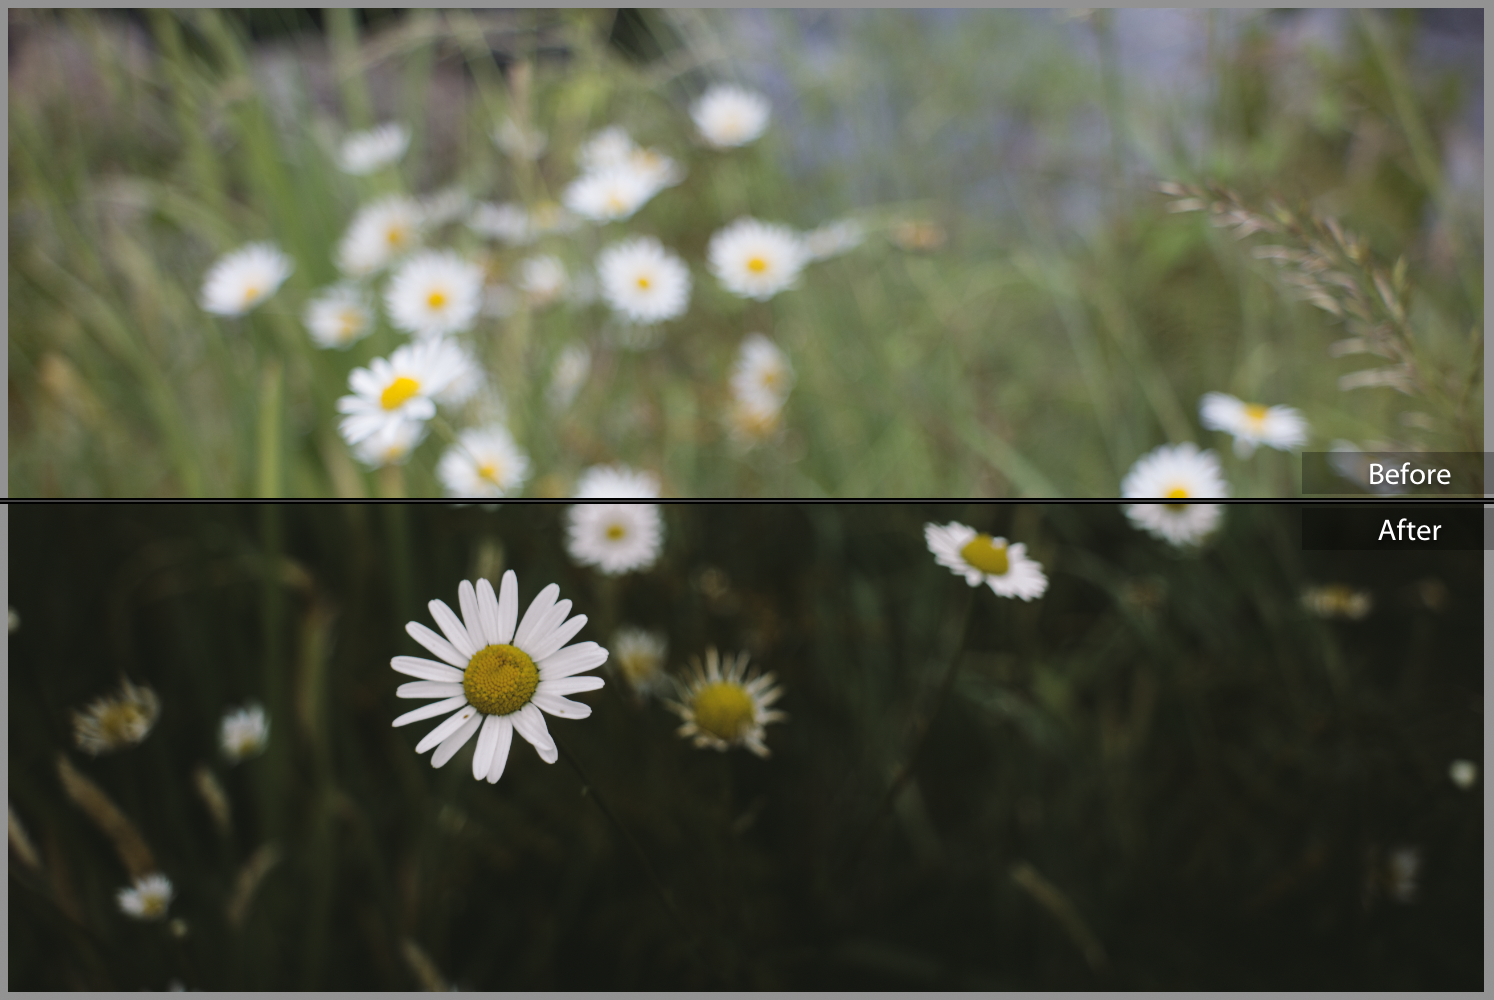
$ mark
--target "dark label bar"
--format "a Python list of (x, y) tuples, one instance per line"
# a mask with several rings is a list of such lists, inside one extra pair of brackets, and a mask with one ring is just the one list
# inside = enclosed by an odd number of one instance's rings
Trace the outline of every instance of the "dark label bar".
[(1484, 518), (1482, 505), (1444, 503), (1432, 505), (1397, 505), (1359, 504), (1352, 506), (1311, 505), (1301, 507), (1302, 546), (1304, 550), (1355, 551), (1478, 550), (1485, 548)]
[(1460, 496), (1482, 497), (1484, 493), (1485, 471), (1494, 454), (1463, 452), (1303, 452), (1302, 457), (1302, 495)]

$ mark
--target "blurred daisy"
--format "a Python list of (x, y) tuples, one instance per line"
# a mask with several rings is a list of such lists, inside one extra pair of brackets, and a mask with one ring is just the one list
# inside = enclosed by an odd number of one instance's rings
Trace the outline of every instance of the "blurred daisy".
[(572, 505), (567, 513), (567, 549), (572, 558), (580, 565), (597, 567), (603, 574), (614, 575), (648, 568), (656, 562), (662, 548), (663, 524), (658, 504), (646, 503), (587, 503)]
[(395, 656), (390, 662), (394, 670), (421, 680), (399, 686), (398, 697), (441, 699), (395, 718), (394, 727), (451, 714), (416, 745), (417, 755), (436, 747), (431, 766), (440, 768), (481, 729), (473, 759), (473, 778), (496, 784), (505, 769), (514, 731), (533, 745), (543, 761), (553, 764), (559, 756), (541, 713), (580, 720), (591, 715), (591, 708), (564, 696), (603, 687), (603, 678), (575, 676), (603, 665), (609, 652), (592, 641), (565, 645), (588, 621), (583, 614), (566, 620), (572, 605), (570, 600), (558, 600), (559, 587), (552, 583), (537, 595), (520, 621), (518, 614), (518, 582), (514, 571), (505, 572), (498, 595), (487, 580), (459, 584), (461, 619), (439, 599), (428, 604), (445, 637), (414, 621), (406, 625), (408, 634), (443, 662), (409, 656)]
[(470, 359), (461, 348), (442, 337), (401, 345), (388, 359), (376, 358), (365, 368), (356, 368), (350, 373), (349, 384), (354, 394), (338, 399), (338, 411), (346, 415), (339, 426), (347, 443), (355, 445), (391, 425), (410, 422), (422, 423), (435, 415), (434, 397), (467, 374)]
[(1300, 411), (1290, 407), (1278, 405), (1269, 407), (1259, 404), (1245, 403), (1235, 397), (1223, 393), (1211, 392), (1202, 397), (1200, 405), (1201, 421), (1204, 427), (1229, 433), (1234, 437), (1235, 452), (1242, 458), (1249, 458), (1259, 444), (1282, 450), (1298, 449), (1307, 443), (1307, 424)]
[(577, 150), (577, 162), (583, 173), (594, 173), (628, 165), (637, 147), (625, 129), (614, 125), (592, 134)]
[(481, 268), (452, 251), (425, 251), (408, 260), (393, 276), (385, 294), (385, 304), (392, 323), (398, 328), (422, 338), (466, 331), (477, 318), (483, 303), (483, 273)]
[(538, 160), (547, 146), (547, 136), (543, 131), (523, 128), (511, 118), (506, 118), (502, 124), (492, 132), (492, 138), (498, 149), (515, 160)]
[(458, 187), (451, 187), (421, 199), (422, 221), (424, 227), (428, 229), (437, 229), (461, 217), (468, 211), (472, 201), (465, 191)]
[(731, 390), (736, 399), (757, 402), (768, 408), (776, 408), (782, 405), (792, 387), (794, 376), (786, 355), (762, 334), (752, 333), (744, 339), (738, 353), (731, 378)]
[(158, 872), (137, 877), (131, 887), (119, 889), (116, 894), (117, 905), (122, 912), (138, 920), (151, 921), (163, 919), (166, 915), (174, 894), (172, 884), (168, 877)]
[(226, 713), (220, 724), (219, 740), (222, 751), (228, 760), (235, 763), (262, 753), (268, 744), (269, 721), (264, 708), (257, 704), (249, 704)]
[(547, 254), (527, 258), (519, 264), (518, 286), (526, 295), (531, 305), (538, 308), (554, 303), (567, 291), (568, 277), (565, 267), (557, 257)]
[(660, 485), (657, 477), (650, 472), (633, 470), (623, 465), (594, 466), (585, 470), (578, 479), (574, 495), (575, 499), (658, 499), (660, 492)]
[(1027, 557), (1024, 543), (1008, 544), (1007, 539), (976, 532), (974, 528), (955, 522), (942, 526), (931, 523), (925, 525), (926, 542), (936, 561), (964, 579), (971, 588), (985, 582), (997, 596), (1019, 598), (1027, 602), (1044, 595), (1049, 583), (1039, 563)]
[(931, 252), (944, 246), (948, 239), (948, 232), (936, 222), (928, 220), (907, 220), (899, 223), (893, 227), (890, 236), (894, 244), (904, 250), (920, 252)]
[(357, 176), (367, 175), (398, 161), (407, 150), (410, 140), (410, 131), (403, 126), (395, 123), (386, 123), (371, 129), (350, 134), (344, 140), (340, 148), (339, 165), (344, 172)]
[(782, 408), (763, 399), (732, 399), (728, 407), (726, 417), (729, 433), (737, 443), (748, 448), (773, 439), (783, 428)]
[(1422, 855), (1419, 848), (1412, 846), (1402, 846), (1389, 852), (1386, 865), (1387, 890), (1392, 899), (1403, 904), (1409, 904), (1415, 900), (1419, 887), (1419, 876), (1422, 865)]
[(602, 296), (613, 310), (635, 323), (656, 323), (683, 315), (688, 305), (691, 286), (690, 273), (683, 261), (657, 241), (648, 237), (637, 237), (607, 247), (598, 257), (597, 268)]
[(641, 147), (634, 150), (628, 161), (631, 168), (653, 187), (655, 194), (665, 188), (679, 184), (684, 179), (685, 171), (676, 161), (654, 149)]
[(380, 270), (418, 245), (425, 216), (423, 207), (413, 199), (395, 194), (362, 207), (352, 220), (337, 249), (337, 267), (349, 277), (365, 277)]
[(200, 306), (212, 314), (233, 317), (241, 316), (272, 295), (293, 271), (295, 263), (274, 245), (266, 242), (247, 245), (220, 258), (207, 272), (201, 289)]
[(594, 222), (605, 222), (626, 219), (634, 214), (659, 191), (659, 185), (651, 178), (628, 165), (582, 175), (568, 186), (562, 196), (564, 206), (579, 216)]
[(1449, 776), (1452, 781), (1459, 789), (1468, 790), (1476, 783), (1478, 775), (1477, 765), (1467, 760), (1454, 760), (1449, 767)]
[(150, 687), (131, 683), (128, 679), (123, 679), (119, 694), (98, 698), (79, 712), (73, 712), (74, 739), (79, 749), (93, 756), (116, 752), (140, 744), (148, 735), (157, 720), (160, 710), (160, 699)]
[(471, 401), (484, 389), (492, 389), (486, 378), (482, 367), (475, 353), (469, 346), (453, 340), (446, 341), (453, 350), (453, 357), (461, 355), (460, 372), (445, 388), (434, 394), (432, 398), (438, 405), (461, 406)]
[(858, 247), (865, 239), (865, 230), (861, 223), (853, 219), (844, 219), (823, 225), (805, 234), (803, 240), (809, 261), (819, 261), (840, 255)]
[(512, 245), (521, 245), (533, 241), (528, 214), (521, 205), (512, 202), (503, 204), (481, 203), (477, 205), (468, 223), (469, 228), (479, 235), (493, 238)]
[(353, 448), (353, 453), (358, 460), (370, 468), (376, 468), (403, 464), (426, 436), (427, 429), (424, 421), (398, 420), (383, 425), (373, 434), (359, 442)]
[(325, 290), (308, 304), (303, 317), (303, 321), (315, 343), (323, 348), (345, 348), (366, 336), (373, 328), (374, 314), (366, 296), (360, 289), (349, 285), (338, 285)]
[(763, 301), (792, 286), (808, 259), (807, 251), (801, 238), (786, 226), (764, 223), (745, 216), (713, 235), (707, 249), (708, 267), (726, 290), (736, 295)]
[(436, 472), (449, 497), (473, 498), (506, 496), (517, 492), (528, 477), (529, 459), (502, 424), (492, 424), (484, 427), (470, 428), (459, 433), (457, 444), (449, 447), (438, 464)]
[(667, 639), (664, 634), (625, 626), (617, 631), (613, 639), (611, 662), (614, 671), (621, 675), (636, 696), (644, 697), (657, 692), (667, 683), (668, 677), (664, 670), (667, 647)]
[(574, 343), (563, 348), (555, 364), (547, 391), (547, 397), (553, 409), (564, 410), (570, 406), (590, 373), (591, 363), (590, 353), (584, 344)]
[(763, 741), (765, 725), (785, 719), (786, 715), (770, 708), (781, 697), (782, 689), (775, 686), (772, 672), (757, 676), (745, 672), (749, 654), (742, 652), (722, 664), (715, 647), (707, 650), (704, 666), (698, 659), (692, 659), (693, 672), (682, 681), (675, 679), (680, 701), (666, 703), (668, 707), (682, 718), (683, 724), (676, 733), (681, 737), (691, 739), (696, 747), (724, 751), (733, 746), (742, 746), (763, 759), (770, 755)]
[[(1133, 466), (1121, 484), (1122, 496), (1129, 499), (1152, 498), (1183, 500), (1227, 497), (1230, 490), (1222, 477), (1217, 455), (1211, 451), (1200, 451), (1191, 441), (1180, 444), (1161, 446), (1143, 456)], [(1192, 545), (1200, 541), (1217, 527), (1223, 513), (1220, 504), (1174, 503), (1132, 504), (1125, 507), (1126, 515), (1135, 526), (1178, 546)]]
[(1373, 608), (1373, 595), (1368, 591), (1356, 589), (1344, 584), (1308, 587), (1302, 594), (1302, 603), (1305, 609), (1316, 616), (1327, 619), (1340, 618), (1357, 621), (1366, 617)]
[(760, 137), (766, 129), (772, 109), (766, 97), (759, 93), (730, 85), (714, 85), (694, 103), (690, 113), (702, 138), (710, 145), (719, 149), (742, 146)]

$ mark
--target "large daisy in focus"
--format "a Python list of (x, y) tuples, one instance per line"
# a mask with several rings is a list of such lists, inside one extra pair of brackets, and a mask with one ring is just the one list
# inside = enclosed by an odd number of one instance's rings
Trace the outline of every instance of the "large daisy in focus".
[(476, 319), (483, 305), (483, 273), (481, 268), (452, 251), (425, 251), (411, 258), (393, 276), (385, 295), (385, 302), (391, 321), (398, 328), (422, 338), (466, 331)]
[(577, 564), (597, 567), (603, 574), (614, 575), (648, 568), (656, 561), (662, 547), (663, 533), (662, 515), (656, 503), (587, 503), (573, 505), (567, 513), (567, 549)]
[(532, 745), (547, 764), (558, 760), (558, 750), (541, 713), (578, 720), (590, 716), (591, 707), (565, 696), (602, 688), (603, 678), (576, 676), (604, 664), (609, 652), (592, 641), (565, 645), (587, 623), (584, 614), (567, 619), (573, 602), (559, 599), (559, 587), (552, 583), (537, 595), (520, 621), (518, 614), (518, 582), (514, 571), (505, 572), (498, 595), (487, 580), (459, 585), (460, 618), (443, 601), (432, 600), (428, 607), (444, 636), (417, 622), (407, 623), (406, 632), (439, 660), (397, 655), (390, 662), (394, 670), (420, 680), (400, 685), (398, 697), (440, 699), (394, 719), (395, 727), (445, 715), (449, 716), (416, 744), (417, 755), (435, 748), (431, 766), (440, 768), (475, 735), (479, 736), (473, 759), (473, 778), (496, 784), (504, 771), (515, 731)]
[(270, 243), (254, 243), (236, 250), (217, 261), (205, 276), (200, 297), (200, 304), (204, 310), (217, 315), (235, 317), (243, 315), (273, 294), (293, 271), (294, 265), (291, 259)]
[(690, 273), (683, 261), (656, 240), (648, 237), (637, 237), (608, 247), (599, 254), (596, 267), (603, 297), (612, 309), (632, 322), (646, 324), (662, 322), (682, 315), (688, 306), (691, 284)]
[(938, 563), (965, 579), (969, 586), (973, 587), (985, 582), (997, 596), (1019, 598), (1027, 602), (1042, 596), (1047, 589), (1048, 581), (1039, 563), (1027, 557), (1024, 543), (1008, 543), (1006, 539), (977, 532), (974, 528), (955, 522), (945, 525), (925, 524), (925, 536), (928, 547)]
[(763, 301), (794, 285), (803, 267), (809, 261), (809, 253), (801, 237), (787, 226), (766, 223), (745, 216), (714, 234), (707, 248), (708, 267), (729, 293)]
[(1233, 436), (1236, 453), (1243, 458), (1249, 458), (1259, 444), (1282, 450), (1290, 450), (1307, 444), (1307, 424), (1300, 410), (1282, 405), (1269, 406), (1244, 402), (1229, 394), (1210, 392), (1203, 397), (1200, 404), (1201, 422), (1206, 428), (1223, 431)]
[(696, 747), (724, 751), (733, 746), (743, 746), (758, 757), (767, 758), (770, 752), (765, 744), (765, 725), (785, 719), (785, 714), (770, 708), (783, 694), (771, 672), (757, 676), (747, 673), (748, 654), (744, 652), (728, 659), (723, 665), (715, 648), (709, 648), (704, 665), (697, 659), (692, 661), (693, 670), (683, 682), (676, 680), (680, 700), (666, 703), (684, 722), (676, 733), (682, 738), (690, 738)]
[(1130, 504), (1124, 509), (1128, 519), (1137, 527), (1180, 547), (1198, 543), (1215, 529), (1222, 518), (1223, 510), (1220, 504), (1179, 502), (1190, 500), (1228, 497), (1229, 489), (1223, 478), (1217, 455), (1211, 451), (1200, 451), (1191, 441), (1176, 445), (1162, 445), (1138, 459), (1122, 482), (1121, 495), (1128, 499), (1156, 498), (1175, 502)]

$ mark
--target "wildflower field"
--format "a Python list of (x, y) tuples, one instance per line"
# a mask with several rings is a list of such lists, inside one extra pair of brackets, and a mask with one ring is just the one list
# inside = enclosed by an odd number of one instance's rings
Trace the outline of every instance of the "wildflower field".
[(670, 497), (1294, 497), (1302, 450), (1482, 452), (1482, 23), (1480, 11), (254, 11), (9, 11), (9, 488), (15, 497), (577, 497), (589, 469), (633, 469)]
[(1304, 552), (1293, 505), (1234, 503), (1221, 506), (1082, 504), (13, 504), (9, 507), (9, 989), (1482, 989), (1483, 979), (1481, 552)]

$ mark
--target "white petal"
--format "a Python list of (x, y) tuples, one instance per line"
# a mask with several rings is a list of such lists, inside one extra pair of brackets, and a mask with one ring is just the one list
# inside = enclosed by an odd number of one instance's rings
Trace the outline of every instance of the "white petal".
[(440, 743), (475, 715), (477, 711), (474, 706), (467, 705), (444, 721), (420, 740), (416, 747), (417, 754), (423, 753)]
[(459, 682), (422, 681), (408, 682), (399, 686), (396, 693), (398, 697), (403, 699), (416, 698), (449, 698), (463, 693), (463, 685)]
[(500, 625), (499, 605), (490, 582), (485, 579), (479, 579), (476, 588), (479, 618), (486, 639), (489, 644), (500, 644), (504, 642)]
[(531, 702), (509, 717), (518, 733), (534, 746), (543, 761), (554, 764), (558, 759), (558, 750), (549, 733), (540, 710)]
[(569, 646), (536, 663), (542, 680), (557, 679), (592, 669), (605, 663), (608, 657), (608, 651), (591, 640)]
[(510, 570), (505, 572), (501, 582), (501, 588), (498, 600), (498, 610), (499, 628), (498, 641), (502, 644), (512, 644), (518, 613), (518, 587), (516, 574)]
[(485, 628), (481, 620), (476, 593), (471, 583), (464, 580), (459, 584), (459, 603), (461, 608), (463, 621), (469, 637), (474, 645), (475, 649), (481, 649), (493, 641), (487, 637)]
[(497, 745), (498, 731), (501, 726), (500, 716), (488, 716), (483, 723), (473, 760), (473, 775), (476, 780), (483, 780), (487, 775), (491, 766), (493, 753)]
[(477, 650), (457, 615), (443, 602), (439, 600), (429, 601), (428, 607), (433, 617), (440, 626), (451, 644), (457, 651), (470, 659)]
[(604, 686), (604, 678), (593, 675), (588, 676), (569, 677), (553, 680), (542, 680), (537, 687), (537, 693), (545, 693), (557, 695), (565, 695), (600, 689)]
[(472, 714), (453, 732), (441, 741), (431, 759), (432, 766), (436, 768), (444, 766), (465, 744), (478, 729), (484, 717), (474, 709)]
[[(560, 649), (583, 628), (588, 619), (586, 615), (578, 615), (551, 631), (548, 637), (541, 642), (535, 644), (534, 648), (527, 651), (536, 662), (551, 655)], [(560, 602), (564, 604), (570, 602)]]
[(526, 640), (527, 646), (521, 648), (535, 660), (543, 658), (530, 650), (539, 650), (548, 645), (548, 641), (568, 615), (572, 605), (571, 600), (561, 600), (556, 603), (543, 618), (536, 622), (530, 629)]
[(471, 656), (463, 656), (443, 638), (424, 625), (416, 622), (409, 622), (406, 627), (407, 633), (428, 650), (451, 665), (464, 669)]
[(496, 783), (502, 775), (509, 757), (513, 733), (513, 726), (511, 720), (506, 717), (498, 717), (498, 735), (487, 779), (488, 783)]
[(589, 717), (592, 713), (591, 706), (567, 699), (559, 695), (552, 693), (536, 691), (532, 698), (532, 703), (545, 712), (558, 717), (574, 719), (581, 719)]
[(460, 682), (464, 676), (462, 671), (453, 667), (422, 658), (410, 656), (395, 656), (391, 661), (392, 668), (401, 673), (427, 680), (435, 681)]
[(559, 594), (559, 586), (552, 583), (542, 590), (532, 602), (518, 626), (513, 643), (518, 648), (523, 649), (535, 627), (539, 624), (555, 605)]
[(396, 718), (392, 723), (393, 727), (398, 727), (458, 710), (467, 704), (465, 696), (457, 696), (438, 702), (431, 703), (406, 713)]

